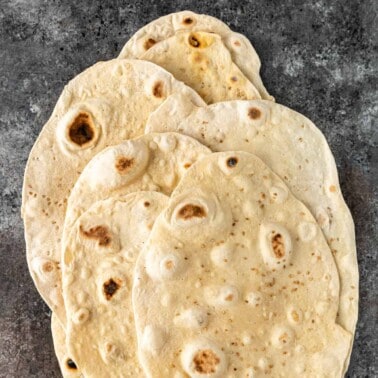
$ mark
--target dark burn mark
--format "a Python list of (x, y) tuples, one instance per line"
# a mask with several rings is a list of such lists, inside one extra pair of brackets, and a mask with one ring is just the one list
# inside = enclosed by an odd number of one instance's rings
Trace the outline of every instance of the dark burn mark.
[(261, 111), (257, 108), (256, 108), (253, 107), (248, 110), (248, 114), (249, 118), (253, 119), (254, 120), (259, 119), (261, 115)]
[(114, 280), (111, 278), (103, 284), (103, 288), (104, 294), (106, 299), (109, 300), (113, 297), (116, 292), (120, 287), (121, 285), (121, 281), (117, 279), (115, 280)]
[(111, 238), (110, 233), (107, 227), (101, 225), (92, 227), (88, 230), (84, 230), (83, 226), (81, 224), (80, 226), (80, 232), (85, 236), (90, 239), (98, 239), (98, 242), (99, 246), (108, 246), (111, 242)]
[(238, 161), (239, 160), (235, 157), (231, 157), (227, 159), (227, 166), (231, 168), (235, 167), (237, 165)]
[(187, 17), (183, 20), (183, 24), (188, 25), (189, 25), (193, 23), (193, 19), (189, 17)]
[(195, 371), (201, 374), (211, 374), (216, 372), (217, 365), (219, 364), (220, 360), (218, 356), (211, 350), (201, 350), (197, 352), (193, 358), (193, 360)]
[(71, 141), (80, 146), (85, 144), (92, 140), (94, 136), (94, 132), (93, 123), (91, 118), (89, 114), (85, 113), (79, 113), (73, 121), (69, 128), (69, 137)]
[(273, 251), (275, 255), (277, 258), (281, 258), (284, 257), (285, 253), (285, 249), (284, 242), (283, 238), (281, 234), (278, 233), (274, 235), (272, 239), (272, 245)]
[(116, 170), (120, 173), (123, 174), (127, 173), (132, 167), (134, 164), (134, 158), (130, 158), (123, 156), (117, 158), (115, 165)]
[(66, 362), (66, 365), (68, 369), (73, 370), (77, 370), (77, 367), (75, 363), (72, 359), (68, 358)]
[(163, 82), (159, 81), (155, 83), (153, 89), (153, 96), (160, 98), (164, 97), (164, 87)]
[(207, 215), (203, 207), (196, 205), (190, 204), (186, 204), (188, 205), (185, 205), (180, 209), (178, 214), (180, 218), (186, 220), (190, 219), (194, 217), (199, 218), (203, 218)]
[(144, 201), (144, 206), (147, 207), (151, 206), (150, 205), (150, 202), (146, 201), (145, 203)]
[(196, 48), (200, 47), (200, 42), (194, 35), (190, 35), (188, 39), (189, 44), (192, 46)]
[(145, 50), (148, 50), (149, 49), (156, 44), (156, 41), (154, 39), (150, 38), (149, 38), (144, 42), (144, 46)]

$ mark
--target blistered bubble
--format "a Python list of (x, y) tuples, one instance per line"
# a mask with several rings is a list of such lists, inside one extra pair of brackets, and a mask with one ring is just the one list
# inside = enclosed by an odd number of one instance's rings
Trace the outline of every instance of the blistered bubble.
[(199, 329), (207, 326), (208, 322), (208, 317), (207, 313), (205, 309), (197, 308), (191, 308), (186, 310), (181, 314), (174, 319), (174, 323), (183, 327), (193, 329)]
[(302, 322), (303, 316), (303, 314), (301, 310), (295, 307), (292, 307), (292, 306), (288, 308), (287, 313), (287, 317), (290, 323), (294, 325), (297, 325)]
[(160, 140), (159, 146), (161, 150), (165, 153), (167, 153), (172, 152), (175, 148), (177, 144), (177, 141), (175, 136), (170, 134), (162, 134), (162, 138)]
[(275, 203), (280, 204), (284, 202), (287, 199), (288, 195), (288, 190), (281, 186), (276, 185), (269, 188), (269, 193), (271, 198)]
[(147, 325), (144, 329), (141, 343), (142, 349), (149, 352), (154, 355), (158, 355), (167, 340), (167, 336), (163, 329), (157, 326)]
[(262, 301), (262, 294), (259, 292), (253, 291), (255, 292), (250, 292), (246, 295), (245, 299), (249, 306), (256, 307), (260, 305)]
[(256, 376), (253, 368), (247, 368), (244, 373), (244, 376), (242, 377), (249, 378), (255, 378)]
[(58, 274), (57, 266), (56, 262), (50, 259), (39, 257), (37, 257), (32, 260), (32, 268), (33, 270), (42, 281), (49, 282), (55, 282)]
[(317, 228), (315, 224), (314, 223), (306, 222), (301, 222), (298, 227), (298, 233), (301, 240), (305, 242), (308, 242), (314, 239), (316, 235), (317, 231)]
[(107, 341), (100, 345), (100, 353), (103, 360), (106, 364), (114, 363), (115, 360), (125, 357), (121, 349), (116, 343), (108, 341)]
[(291, 346), (294, 340), (294, 333), (291, 328), (290, 328), (286, 326), (277, 326), (272, 330), (271, 341), (273, 346), (280, 349), (282, 348)]
[(232, 259), (234, 251), (233, 252), (233, 248), (234, 247), (229, 244), (222, 244), (218, 246), (216, 246), (211, 250), (210, 255), (212, 262), (218, 267), (224, 268), (228, 266)]
[(192, 378), (201, 378), (205, 376), (213, 378), (219, 377), (223, 377), (227, 367), (226, 358), (225, 354), (213, 343), (205, 339), (203, 340), (199, 340), (193, 341), (185, 346), (181, 355), (181, 360), (184, 371)]
[(166, 279), (171, 279), (177, 277), (178, 274), (182, 272), (184, 263), (182, 258), (178, 256), (173, 254), (171, 254), (164, 256), (160, 261), (160, 274), (161, 278)]
[(147, 145), (140, 139), (135, 140), (129, 140), (111, 148), (106, 149), (94, 158), (86, 167), (82, 177), (85, 177), (87, 184), (94, 190), (106, 186), (114, 189), (127, 184), (143, 174), (149, 161), (149, 150)]
[(288, 263), (292, 252), (292, 244), (290, 235), (288, 231), (281, 225), (273, 223), (269, 223), (261, 225), (260, 230), (259, 241), (261, 253), (264, 261), (267, 266), (273, 269), (283, 268), (284, 262)]
[(239, 298), (239, 294), (237, 288), (233, 286), (229, 285), (225, 285), (225, 286), (220, 287), (215, 291), (217, 292), (216, 297), (213, 298), (213, 303), (220, 306), (230, 306), (234, 305), (238, 302)]
[(72, 319), (74, 323), (79, 325), (84, 323), (89, 319), (90, 315), (90, 311), (86, 308), (80, 308), (73, 314)]

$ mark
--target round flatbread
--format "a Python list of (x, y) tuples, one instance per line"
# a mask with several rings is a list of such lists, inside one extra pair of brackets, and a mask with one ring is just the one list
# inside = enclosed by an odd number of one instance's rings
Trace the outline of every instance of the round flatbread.
[(201, 98), (191, 89), (175, 79), (172, 75), (160, 67), (151, 63), (138, 60), (115, 60), (97, 63), (73, 79), (65, 88), (59, 99), (51, 117), (43, 128), (30, 154), (25, 172), (23, 191), (22, 214), (24, 221), (28, 263), (31, 275), (42, 297), (64, 324), (65, 317), (61, 294), (60, 254), (60, 243), (67, 199), (71, 189), (83, 168), (92, 157), (107, 146), (119, 143), (123, 140), (143, 134), (145, 124), (149, 115), (161, 105), (170, 95), (179, 93), (203, 105)]
[(286, 107), (267, 101), (233, 101), (215, 104), (207, 107), (197, 107), (179, 96), (174, 96), (150, 118), (145, 132), (157, 132), (176, 131), (194, 137), (215, 151), (239, 150), (252, 153), (259, 157), (275, 172), (281, 177), (296, 197), (308, 207), (316, 219), (324, 234), (332, 251), (340, 277), (340, 298), (337, 322), (349, 332), (354, 333), (358, 315), (358, 269), (353, 220), (340, 189), (335, 161), (324, 136), (308, 118)]
[[(244, 35), (233, 32), (225, 23), (211, 16), (199, 14), (189, 11), (183, 11), (164, 16), (151, 22), (142, 28), (126, 43), (120, 54), (119, 58), (134, 58), (151, 60), (161, 65), (192, 87), (198, 89), (208, 103), (215, 102), (223, 92), (225, 96), (231, 96), (223, 89), (220, 93), (215, 90), (222, 87), (236, 88), (242, 73), (257, 90), (262, 99), (275, 100), (265, 89), (259, 74), (261, 64), (258, 56), (250, 42)], [(228, 70), (230, 60), (235, 63), (241, 72), (236, 74), (236, 69)], [(211, 72), (214, 79), (219, 81), (206, 80), (205, 72)], [(228, 72), (224, 77), (220, 72)], [(223, 100), (231, 99), (231, 97), (224, 97)], [(221, 67), (226, 61), (226, 65)], [(230, 75), (230, 71), (235, 73)]]
[(63, 378), (82, 378), (83, 376), (77, 366), (75, 362), (67, 352), (66, 341), (66, 334), (64, 329), (57, 317), (53, 312), (51, 318), (51, 329), (54, 347), (55, 352), (61, 371)]
[(67, 314), (67, 346), (70, 354), (86, 377), (143, 377), (142, 369), (138, 361), (136, 336), (131, 296), (131, 292), (135, 262), (139, 252), (149, 235), (156, 218), (168, 203), (168, 197), (158, 192), (135, 192), (121, 198), (112, 198), (97, 202), (80, 216), (63, 244), (63, 249), (69, 253), (70, 259), (65, 266), (63, 278), (63, 291)]
[(335, 323), (338, 308), (339, 288), (338, 274), (331, 251), (317, 223), (307, 208), (293, 196), (283, 181), (258, 158), (245, 152), (229, 152), (209, 154), (191, 167), (171, 196), (168, 207), (157, 219), (150, 236), (137, 261), (133, 290), (133, 299), (140, 357), (147, 376), (186, 377), (270, 376), (275, 377), (340, 377), (351, 344), (351, 335)]

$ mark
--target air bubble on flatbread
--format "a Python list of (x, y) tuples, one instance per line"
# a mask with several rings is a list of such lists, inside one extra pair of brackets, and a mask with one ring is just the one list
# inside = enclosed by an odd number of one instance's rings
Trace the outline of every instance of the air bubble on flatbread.
[(166, 332), (161, 328), (157, 326), (151, 325), (147, 325), (144, 330), (141, 340), (141, 345), (142, 349), (154, 355), (158, 355), (163, 347), (166, 340), (167, 336)]
[(88, 149), (94, 148), (101, 138), (104, 137), (103, 132), (103, 123), (111, 119), (112, 110), (106, 101), (92, 99), (77, 105), (69, 110), (60, 120), (57, 125), (56, 134), (57, 141), (62, 152), (68, 155), (79, 155), (84, 151)]
[(210, 254), (211, 260), (216, 267), (221, 268), (225, 268), (229, 267), (232, 262), (233, 257), (234, 253), (234, 247), (232, 244), (228, 243), (223, 243), (221, 244), (216, 246), (211, 250)]
[[(136, 140), (132, 141), (126, 141), (114, 148), (105, 150), (94, 162), (94, 160), (87, 166), (88, 178), (88, 184), (93, 188), (102, 188), (100, 187), (111, 185), (115, 187), (127, 184), (142, 175), (148, 163), (149, 157), (149, 150), (142, 140)], [(92, 174), (91, 173), (92, 168), (94, 170)]]
[(206, 309), (204, 308), (193, 307), (185, 310), (174, 318), (174, 325), (179, 326), (185, 327), (191, 329), (198, 329), (206, 327), (208, 323), (208, 314)]
[(181, 354), (181, 362), (184, 370), (190, 377), (195, 378), (209, 377), (213, 378), (222, 377), (226, 370), (227, 364), (225, 355), (220, 348), (213, 343), (207, 340), (203, 340), (194, 340), (186, 345), (185, 345)]
[(293, 330), (288, 326), (275, 326), (271, 332), (271, 339), (272, 345), (278, 349), (289, 348), (295, 341), (295, 336)]
[(305, 222), (301, 222), (298, 226), (298, 234), (302, 241), (309, 242), (314, 239), (315, 236), (317, 231), (317, 228), (315, 223)]
[(266, 223), (261, 226), (259, 239), (260, 251), (265, 264), (271, 269), (281, 269), (285, 267), (285, 264), (289, 264), (292, 251), (292, 243), (290, 234), (283, 226), (276, 223)]

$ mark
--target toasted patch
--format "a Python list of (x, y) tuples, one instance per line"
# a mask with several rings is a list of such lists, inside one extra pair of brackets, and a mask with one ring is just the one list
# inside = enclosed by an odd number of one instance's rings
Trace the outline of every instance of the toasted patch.
[(261, 116), (261, 112), (258, 108), (252, 107), (248, 110), (248, 115), (250, 119), (256, 120), (260, 118)]
[(100, 225), (98, 226), (92, 227), (88, 230), (84, 230), (83, 226), (81, 224), (80, 226), (80, 232), (86, 237), (92, 239), (97, 239), (100, 246), (108, 246), (111, 242), (111, 237), (109, 229), (105, 226)]
[(206, 212), (204, 208), (200, 206), (191, 204), (187, 204), (182, 207), (179, 211), (178, 216), (183, 219), (186, 220), (196, 217), (197, 218), (203, 218), (206, 216)]
[(82, 112), (76, 116), (72, 123), (69, 127), (69, 137), (72, 142), (80, 146), (84, 145), (92, 140), (94, 136), (94, 131), (93, 122), (91, 116), (87, 113)]
[(127, 173), (133, 166), (135, 161), (134, 158), (130, 158), (123, 156), (117, 158), (115, 165), (116, 170), (120, 173), (123, 174)]
[(281, 258), (284, 256), (285, 256), (285, 247), (283, 238), (281, 234), (279, 232), (272, 237), (272, 245), (273, 251), (276, 257)]
[(201, 350), (197, 352), (193, 358), (194, 368), (195, 366), (195, 371), (201, 374), (210, 374), (216, 372), (217, 365), (219, 364), (220, 360), (218, 356), (211, 350)]
[(149, 49), (156, 44), (156, 41), (154, 39), (150, 38), (148, 38), (144, 43), (144, 45), (143, 45), (146, 51), (147, 50)]
[(164, 96), (164, 86), (163, 82), (159, 81), (155, 83), (153, 87), (153, 96), (157, 97), (158, 98), (163, 98)]
[(117, 279), (114, 279), (110, 278), (110, 279), (106, 281), (103, 285), (103, 291), (106, 299), (109, 300), (113, 297), (116, 292), (117, 292), (121, 285), (121, 280)]

